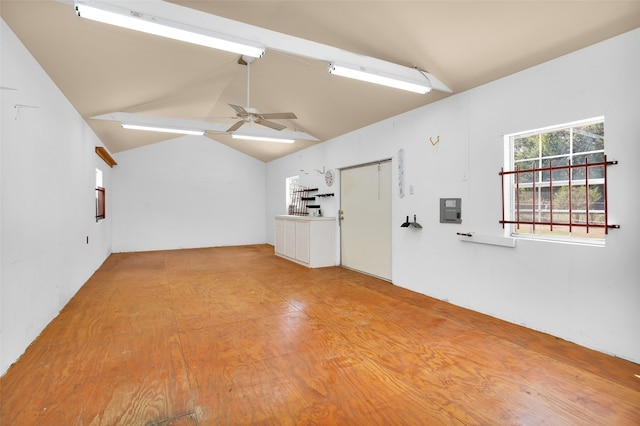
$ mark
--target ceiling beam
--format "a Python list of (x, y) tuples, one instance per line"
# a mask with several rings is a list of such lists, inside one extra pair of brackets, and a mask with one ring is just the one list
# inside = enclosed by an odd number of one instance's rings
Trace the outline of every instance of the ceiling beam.
[[(384, 74), (396, 75), (402, 78), (410, 80), (420, 79), (426, 77), (430, 81), (432, 89), (448, 93), (453, 93), (451, 89), (434, 76), (426, 71), (343, 50), (338, 48), (233, 20), (195, 10), (160, 0), (101, 0), (96, 3), (104, 3), (158, 17), (170, 21), (256, 42), (266, 47), (267, 51), (271, 50), (327, 63), (327, 67), (334, 62), (347, 64), (378, 71)], [(55, 0), (67, 4), (73, 7), (73, 0)]]

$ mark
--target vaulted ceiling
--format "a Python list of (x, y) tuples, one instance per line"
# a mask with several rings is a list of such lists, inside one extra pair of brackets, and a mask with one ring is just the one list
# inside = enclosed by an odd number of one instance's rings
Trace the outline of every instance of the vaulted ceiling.
[[(640, 1), (333, 1), (327, 0), (293, 1), (237, 1), (170, 1), (176, 5), (327, 45), (358, 54), (428, 71), (456, 94), (612, 37), (640, 26)], [(0, 0), (1, 16), (112, 153), (118, 152), (170, 139), (176, 135), (122, 129), (118, 121), (91, 118), (119, 112), (170, 119), (199, 120), (203, 117), (232, 117), (235, 113), (228, 104), (247, 105), (247, 67), (238, 63), (239, 55), (187, 44), (78, 18), (71, 2), (64, 0)], [(233, 140), (223, 131), (206, 132), (212, 143), (222, 143), (263, 161), (269, 161), (451, 95), (436, 89), (425, 96), (329, 75), (326, 62), (267, 49), (265, 55), (251, 64), (251, 105), (263, 112), (295, 112), (297, 120), (277, 120), (291, 129), (313, 135), (318, 141), (298, 140), (294, 145)], [(133, 8), (144, 7), (144, 1), (121, 2)], [(226, 126), (235, 123), (229, 118), (216, 118)]]

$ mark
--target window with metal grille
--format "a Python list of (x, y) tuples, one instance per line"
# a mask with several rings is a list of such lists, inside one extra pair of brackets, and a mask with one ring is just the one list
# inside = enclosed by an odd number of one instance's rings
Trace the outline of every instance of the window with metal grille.
[(609, 228), (619, 227), (608, 223), (607, 188), (607, 167), (618, 162), (606, 160), (605, 149), (604, 116), (593, 119), (542, 129), (514, 134), (505, 136), (505, 144), (509, 154), (506, 158), (506, 165), (501, 171), (503, 202), (502, 225), (510, 225), (512, 235), (579, 240), (583, 239), (602, 244)]
[(105, 199), (105, 188), (99, 187), (97, 188), (96, 189), (97, 196), (96, 213), (96, 221), (98, 221), (106, 218)]
[(96, 169), (96, 221), (106, 218), (105, 189), (103, 185), (102, 171), (100, 169)]

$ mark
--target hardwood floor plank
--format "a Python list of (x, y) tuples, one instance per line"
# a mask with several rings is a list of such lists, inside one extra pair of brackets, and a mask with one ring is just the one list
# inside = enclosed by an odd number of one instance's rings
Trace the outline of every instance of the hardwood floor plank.
[(112, 254), (0, 380), (0, 425), (141, 425), (156, 426), (269, 424), (368, 425), (409, 424), (450, 425), (535, 424), (640, 425), (640, 365), (580, 347), (569, 342), (442, 302), (343, 268), (308, 269), (275, 256), (269, 245)]
[[(158, 270), (163, 262), (151, 262), (144, 256), (135, 260), (133, 267), (122, 266), (123, 260), (131, 262), (131, 256), (121, 259), (116, 255), (116, 261), (122, 268), (112, 269), (114, 276), (106, 280), (103, 272), (89, 281), (28, 349), (19, 362), (26, 370), (10, 369), (2, 379), (2, 424), (112, 425), (117, 424), (142, 424), (143, 419), (149, 420), (166, 417), (170, 414), (188, 409), (189, 397), (188, 383), (166, 284), (157, 284), (164, 279)], [(20, 388), (23, 392), (12, 392)]]
[(368, 288), (375, 289), (396, 299), (404, 301), (420, 308), (434, 312), (441, 318), (459, 322), (466, 327), (482, 331), (517, 344), (530, 350), (538, 352), (565, 363), (569, 363), (605, 378), (616, 381), (624, 386), (640, 391), (640, 381), (638, 377), (640, 368), (637, 364), (599, 352), (581, 347), (577, 352), (575, 344), (545, 333), (535, 331), (519, 325), (504, 322), (483, 314), (443, 302), (390, 284), (380, 280), (372, 280), (361, 283)]
[(193, 280), (182, 280), (170, 285), (171, 290), (174, 301), (174, 312), (180, 330), (196, 329), (216, 325), (273, 315), (296, 310), (295, 306), (291, 305), (271, 291), (258, 284), (250, 277), (242, 276), (229, 279), (221, 279), (214, 276), (199, 277)]

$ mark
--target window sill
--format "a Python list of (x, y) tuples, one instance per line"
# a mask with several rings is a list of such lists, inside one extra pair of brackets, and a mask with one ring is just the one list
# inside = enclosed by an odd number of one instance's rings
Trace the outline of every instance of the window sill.
[(512, 234), (512, 237), (517, 240), (542, 242), (549, 243), (555, 243), (572, 245), (576, 245), (596, 247), (605, 247), (605, 239), (593, 239), (577, 238), (549, 237), (530, 235), (516, 234)]

